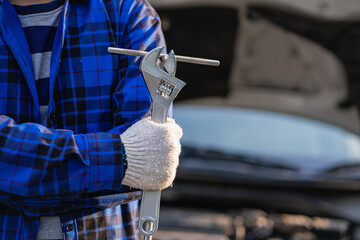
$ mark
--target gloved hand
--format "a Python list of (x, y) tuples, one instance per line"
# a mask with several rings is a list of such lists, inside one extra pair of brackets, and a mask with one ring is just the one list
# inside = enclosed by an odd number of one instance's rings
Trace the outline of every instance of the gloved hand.
[(152, 121), (148, 118), (139, 121), (126, 130), (121, 136), (122, 143), (124, 144), (127, 158), (127, 169), (122, 184), (145, 190), (161, 190), (170, 186), (175, 178), (176, 171), (179, 161), (179, 155), (181, 150), (180, 139), (182, 136), (182, 129), (177, 125), (173, 119), (168, 118), (167, 124), (159, 124)]

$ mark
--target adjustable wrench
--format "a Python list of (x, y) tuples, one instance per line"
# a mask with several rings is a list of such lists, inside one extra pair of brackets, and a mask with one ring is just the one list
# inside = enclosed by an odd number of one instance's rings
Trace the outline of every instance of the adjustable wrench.
[[(172, 50), (168, 55), (161, 53), (164, 47), (158, 47), (149, 52), (128, 49), (109, 47), (108, 51), (112, 53), (139, 56), (145, 56), (141, 64), (141, 70), (152, 99), (152, 110), (151, 117), (154, 122), (159, 123), (165, 123), (170, 106), (177, 95), (186, 83), (175, 77), (176, 67), (176, 61), (177, 61), (214, 66), (219, 66), (220, 62), (216, 60), (183, 56), (176, 56)], [(158, 229), (159, 214), (161, 191), (143, 191), (142, 199), (141, 203), (139, 221), (139, 227), (140, 233), (144, 236), (144, 240), (151, 240), (153, 235)], [(158, 65), (159, 58), (163, 59), (162, 70)]]
[[(173, 51), (170, 52), (162, 67), (166, 70), (165, 71), (159, 67), (157, 63), (163, 48), (164, 47), (158, 47), (149, 52), (144, 58), (141, 64), (141, 70), (152, 99), (152, 108), (151, 119), (157, 123), (166, 123), (167, 115), (171, 104), (179, 92), (186, 83), (175, 77), (176, 67), (176, 63), (175, 56)], [(141, 203), (139, 221), (139, 227), (140, 233), (144, 236), (144, 240), (151, 240), (153, 234), (157, 231), (158, 225), (161, 191), (143, 191), (142, 199)]]

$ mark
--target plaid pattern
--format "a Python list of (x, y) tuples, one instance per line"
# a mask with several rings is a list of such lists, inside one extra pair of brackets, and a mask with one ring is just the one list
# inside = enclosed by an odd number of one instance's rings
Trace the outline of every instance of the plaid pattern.
[[(136, 219), (137, 210), (137, 204), (136, 206), (133, 201), (132, 203), (120, 206), (122, 208), (108, 208), (103, 211), (97, 212), (91, 215), (90, 215), (85, 212), (80, 215), (83, 215), (76, 220), (78, 235), (78, 239), (117, 239), (117, 236), (128, 236), (133, 239), (138, 238), (139, 233), (135, 231), (133, 227), (136, 223), (136, 221), (130, 223), (122, 221), (125, 219)], [(112, 226), (115, 228), (108, 229), (108, 226)]]
[(108, 54), (107, 47), (112, 46), (143, 50), (149, 50), (164, 43), (158, 16), (145, 0), (66, 0), (59, 26), (56, 33), (52, 54), (50, 74), (50, 92), (49, 111), (46, 127), (42, 126), (39, 104), (30, 52), (16, 12), (7, 0), (0, 0), (0, 149), (0, 239), (36, 239), (39, 223), (39, 216), (60, 215), (62, 222), (65, 239), (136, 239), (138, 234), (135, 223), (137, 218), (139, 191), (134, 191), (121, 184), (123, 176), (123, 151), (120, 136), (128, 127), (149, 113), (150, 97), (139, 69), (140, 57)]

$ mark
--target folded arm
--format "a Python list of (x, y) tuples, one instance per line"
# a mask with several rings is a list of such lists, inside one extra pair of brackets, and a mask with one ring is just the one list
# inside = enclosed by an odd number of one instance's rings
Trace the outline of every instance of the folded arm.
[[(112, 98), (114, 109), (114, 128), (106, 132), (75, 135), (71, 130), (55, 129), (50, 129), (35, 123), (27, 123), (17, 124), (10, 118), (4, 115), (0, 116), (0, 191), (20, 196), (33, 197), (41, 197), (65, 195), (75, 195), (105, 190), (121, 191), (121, 183), (124, 176), (123, 157), (123, 149), (120, 136), (125, 130), (148, 114), (151, 103), (147, 89), (139, 68), (141, 59), (138, 57), (118, 56), (120, 64), (118, 72), (118, 81), (114, 87), (114, 92)], [(111, 12), (109, 17), (124, 18), (113, 22), (121, 23), (113, 27), (118, 46), (148, 51), (157, 46), (165, 44), (160, 25), (160, 21), (153, 8), (141, 1), (125, 1), (120, 2), (128, 6), (117, 6), (115, 11)]]

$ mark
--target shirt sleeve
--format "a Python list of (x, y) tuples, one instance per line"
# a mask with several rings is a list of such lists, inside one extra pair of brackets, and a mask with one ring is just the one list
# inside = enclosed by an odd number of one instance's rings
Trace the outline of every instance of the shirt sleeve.
[[(119, 79), (112, 98), (116, 110), (114, 114), (114, 128), (107, 132), (75, 135), (71, 130), (55, 129), (50, 129), (35, 123), (16, 124), (12, 119), (6, 116), (0, 116), (0, 191), (20, 196), (33, 197), (41, 197), (88, 193), (105, 190), (120, 190), (124, 173), (123, 162), (123, 152), (120, 135), (131, 125), (148, 114), (151, 103), (149, 94), (139, 68), (141, 57), (121, 56), (120, 57)], [(126, 24), (126, 31), (118, 42), (119, 46), (147, 51), (157, 46), (165, 44), (160, 25), (160, 21), (153, 8), (144, 1), (123, 1), (130, 5), (122, 8), (128, 12), (120, 14)]]
[[(119, 188), (122, 178), (122, 151), (120, 138), (119, 134), (111, 133), (96, 133), (80, 135), (74, 135), (72, 131), (59, 129), (53, 130), (38, 124), (32, 123), (25, 123), (17, 125), (11, 118), (4, 116), (0, 116), (0, 191), (22, 196), (43, 197), (41, 196), (72, 194), (86, 192), (93, 192), (104, 189), (114, 189)], [(111, 167), (113, 171), (109, 171)]]
[[(114, 115), (115, 125), (120, 126), (110, 132), (116, 131), (121, 133), (129, 126), (139, 120), (139, 116), (149, 115), (149, 111), (151, 103), (151, 99), (139, 67), (143, 57), (124, 55), (120, 54), (119, 57), (120, 66), (119, 70), (120, 82), (116, 88), (113, 97), (114, 105), (118, 108)], [(126, 31), (117, 37), (117, 47), (145, 51), (149, 51), (159, 46), (165, 46), (165, 42), (161, 26), (160, 18), (146, 0), (124, 0), (119, 8), (121, 9), (119, 22), (126, 22), (126, 24), (121, 24), (118, 26), (125, 26)], [(127, 9), (131, 9), (130, 14), (124, 13)]]

